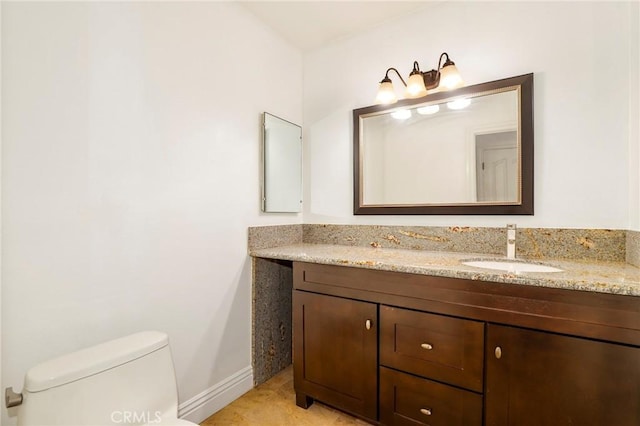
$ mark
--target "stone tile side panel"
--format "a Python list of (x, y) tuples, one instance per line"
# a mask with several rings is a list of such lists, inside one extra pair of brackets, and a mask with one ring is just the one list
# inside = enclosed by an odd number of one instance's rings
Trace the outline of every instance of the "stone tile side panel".
[(627, 231), (626, 246), (626, 262), (630, 264), (635, 266), (640, 267), (640, 231)]
[[(506, 255), (506, 228), (466, 227), (445, 227), (349, 225), (303, 224), (303, 239), (305, 243), (331, 244), (438, 251), (463, 252), (502, 255)], [(529, 258), (555, 258), (609, 261), (625, 261), (625, 231), (600, 229), (519, 228), (517, 232), (516, 255)]]
[(249, 251), (258, 249), (275, 247), (300, 243), (302, 242), (302, 224), (294, 224), (292, 225), (277, 225), (271, 226), (249, 227), (248, 232), (248, 247)]
[(253, 258), (252, 323), (252, 351), (254, 382), (256, 386), (265, 382), (292, 363), (292, 302), (293, 272), (291, 262), (257, 258)]

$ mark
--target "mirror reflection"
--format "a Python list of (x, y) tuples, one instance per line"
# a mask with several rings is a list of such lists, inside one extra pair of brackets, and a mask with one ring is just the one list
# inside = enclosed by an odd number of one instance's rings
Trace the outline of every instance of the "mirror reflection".
[(469, 203), (478, 202), (517, 202), (519, 194), (518, 185), (519, 158), (518, 147), (518, 89), (503, 92), (457, 99), (445, 102), (426, 104), (411, 108), (402, 108), (389, 112), (376, 113), (363, 118), (361, 128), (363, 140), (367, 142), (362, 145), (363, 167), (363, 205), (396, 204)]
[(295, 124), (265, 112), (263, 116), (263, 178), (262, 211), (267, 212), (301, 212), (302, 203), (302, 128)]
[(445, 92), (437, 92), (418, 99), (408, 99), (391, 106), (378, 105), (354, 110), (354, 214), (533, 214), (533, 74), (528, 74)]

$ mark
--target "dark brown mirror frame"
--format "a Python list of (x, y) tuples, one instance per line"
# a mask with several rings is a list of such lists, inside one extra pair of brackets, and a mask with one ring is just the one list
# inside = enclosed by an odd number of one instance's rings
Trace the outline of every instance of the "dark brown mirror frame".
[[(454, 90), (439, 92), (416, 99), (408, 99), (400, 101), (392, 105), (376, 105), (353, 110), (354, 210), (354, 215), (534, 215), (534, 190), (533, 169), (534, 157), (533, 100), (533, 73), (523, 75), (465, 87)], [(361, 116), (404, 106), (409, 106), (442, 100), (463, 95), (475, 94), (514, 86), (520, 86), (520, 95), (521, 189), (520, 204), (457, 204), (411, 205), (367, 206), (362, 204), (360, 158), (360, 122)]]

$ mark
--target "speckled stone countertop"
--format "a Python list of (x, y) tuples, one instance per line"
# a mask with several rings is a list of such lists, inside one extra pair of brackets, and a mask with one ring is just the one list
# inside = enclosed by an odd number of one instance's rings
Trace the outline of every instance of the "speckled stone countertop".
[(512, 273), (496, 270), (484, 269), (463, 265), (460, 261), (483, 259), (506, 259), (500, 256), (484, 254), (367, 247), (301, 243), (277, 247), (251, 250), (249, 254), (254, 257), (336, 265), (465, 279), (586, 291), (635, 296), (640, 296), (640, 268), (623, 262), (608, 262), (588, 260), (518, 259), (519, 260), (551, 266), (564, 270), (560, 272), (537, 273), (533, 272)]

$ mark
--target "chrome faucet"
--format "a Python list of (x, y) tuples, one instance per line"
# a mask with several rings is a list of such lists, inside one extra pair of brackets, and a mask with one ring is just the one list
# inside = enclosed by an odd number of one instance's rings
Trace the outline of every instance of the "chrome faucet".
[(515, 259), (516, 247), (516, 224), (507, 224), (507, 259)]

